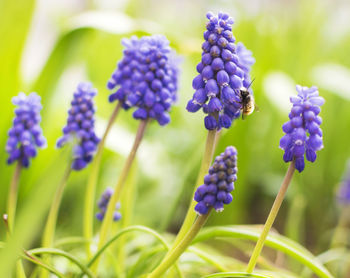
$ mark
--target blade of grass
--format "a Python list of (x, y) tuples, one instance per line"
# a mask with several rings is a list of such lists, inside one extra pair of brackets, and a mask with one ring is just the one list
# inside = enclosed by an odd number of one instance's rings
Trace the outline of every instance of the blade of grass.
[(95, 277), (93, 273), (82, 263), (74, 256), (69, 253), (58, 249), (52, 248), (38, 248), (34, 249), (28, 250), (28, 253), (31, 255), (48, 254), (60, 256), (67, 258), (70, 261), (79, 267), (83, 273), (87, 275), (88, 277), (93, 278)]
[[(155, 231), (147, 227), (139, 225), (134, 225), (136, 226), (130, 226), (121, 230), (102, 246), (91, 259), (88, 263), (87, 267), (91, 266), (103, 253), (107, 248), (119, 238), (123, 235), (129, 233), (129, 232), (138, 231), (147, 233), (153, 236), (163, 245), (166, 250), (169, 250), (169, 245), (162, 236)], [(177, 265), (175, 265), (176, 268), (178, 272), (178, 277), (182, 277), (182, 275)]]
[[(300, 245), (285, 237), (271, 233), (270, 233), (266, 240), (265, 244), (270, 247), (276, 250), (280, 251), (297, 260), (302, 264), (308, 267), (316, 274), (320, 277), (327, 278), (333, 277), (329, 272), (310, 252)], [(257, 241), (260, 235), (261, 231), (257, 229), (249, 228), (245, 227), (235, 226), (226, 227), (222, 226), (223, 227), (212, 227), (203, 229), (199, 234), (193, 241), (193, 244), (207, 240), (219, 237), (225, 237), (246, 239), (248, 240)]]
[(225, 277), (227, 278), (230, 277), (244, 278), (248, 277), (265, 278), (273, 278), (272, 276), (268, 276), (259, 274), (253, 274), (255, 273), (250, 274), (245, 272), (223, 272), (221, 273), (217, 273), (208, 275), (203, 277), (204, 278), (210, 278)]

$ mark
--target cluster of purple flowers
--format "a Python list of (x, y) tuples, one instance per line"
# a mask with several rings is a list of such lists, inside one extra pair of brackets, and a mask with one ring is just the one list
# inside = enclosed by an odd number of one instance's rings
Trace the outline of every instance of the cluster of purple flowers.
[(13, 121), (13, 126), (8, 133), (9, 137), (6, 146), (6, 150), (9, 155), (9, 157), (6, 163), (11, 164), (17, 160), (24, 167), (28, 167), (30, 163), (30, 159), (36, 156), (37, 152), (36, 148), (38, 147), (43, 148), (46, 144), (46, 140), (42, 133), (42, 130), (39, 124), (41, 120), (40, 111), (42, 109), (41, 98), (36, 93), (32, 93), (27, 96), (23, 93), (18, 93), (20, 94), (12, 99), (13, 104), (17, 106), (15, 110), (15, 117)]
[(196, 191), (194, 196), (194, 200), (199, 203), (195, 207), (195, 211), (200, 215), (206, 214), (212, 207), (217, 211), (222, 211), (224, 208), (224, 204), (230, 204), (233, 198), (231, 193), (234, 189), (234, 183), (237, 179), (237, 151), (235, 147), (230, 146), (225, 149), (225, 151), (215, 158), (214, 164), (210, 167), (209, 172), (204, 178), (204, 184), (198, 187)]
[(196, 112), (202, 108), (203, 112), (208, 115), (204, 118), (205, 127), (209, 130), (220, 128), (229, 128), (233, 120), (239, 117), (242, 107), (242, 102), (240, 92), (243, 88), (248, 89), (250, 82), (250, 72), (251, 66), (255, 61), (250, 51), (246, 49), (242, 43), (235, 45), (235, 39), (232, 33), (232, 25), (234, 21), (228, 14), (220, 13), (216, 16), (210, 12), (206, 15), (209, 21), (206, 26), (207, 30), (203, 33), (205, 41), (202, 45), (202, 58), (197, 67), (198, 74), (193, 80), (192, 86), (195, 91), (192, 99), (188, 102), (186, 107), (189, 112)]
[(92, 159), (97, 147), (99, 140), (94, 131), (94, 111), (95, 113), (93, 98), (97, 92), (90, 83), (85, 83), (81, 82), (74, 93), (73, 99), (71, 102), (71, 107), (68, 112), (67, 124), (63, 129), (64, 134), (57, 142), (57, 147), (60, 148), (68, 142), (74, 142), (72, 170), (80, 170), (86, 167), (87, 165)]
[(169, 123), (170, 119), (168, 112), (173, 104), (177, 99), (176, 94), (177, 89), (178, 69), (175, 55), (169, 46), (169, 42), (165, 36), (159, 35), (139, 38), (133, 37), (130, 39), (123, 39), (122, 43), (125, 47), (123, 59), (118, 63), (117, 67), (107, 85), (108, 89), (113, 90), (118, 87), (109, 97), (110, 102), (117, 100), (121, 101), (123, 108), (128, 109), (132, 107), (136, 108), (133, 114), (134, 119), (142, 119), (153, 118), (157, 120), (160, 125), (165, 125)]
[(313, 163), (316, 159), (316, 152), (324, 147), (323, 146), (322, 131), (320, 127), (322, 120), (320, 116), (318, 116), (321, 110), (320, 108), (325, 102), (323, 98), (319, 96), (319, 93), (317, 87), (313, 86), (309, 88), (298, 85), (295, 87), (299, 95), (289, 98), (293, 106), (289, 115), (290, 120), (283, 125), (282, 129), (286, 134), (280, 139), (280, 146), (285, 152), (283, 158), (286, 163), (295, 159), (295, 167), (300, 172), (304, 170), (305, 165), (304, 158), (304, 154), (306, 154), (306, 159)]
[[(108, 205), (110, 199), (113, 194), (113, 189), (109, 187), (104, 191), (104, 192), (98, 202), (98, 207), (100, 211), (96, 214), (96, 218), (100, 221), (103, 221), (104, 216), (106, 212)], [(117, 211), (120, 207), (120, 203), (117, 203), (115, 208), (116, 210), (113, 215), (113, 220), (116, 221), (120, 220), (121, 218), (121, 213)]]
[(347, 168), (344, 174), (344, 176), (337, 193), (337, 199), (340, 204), (349, 205), (350, 205), (350, 159), (347, 164)]

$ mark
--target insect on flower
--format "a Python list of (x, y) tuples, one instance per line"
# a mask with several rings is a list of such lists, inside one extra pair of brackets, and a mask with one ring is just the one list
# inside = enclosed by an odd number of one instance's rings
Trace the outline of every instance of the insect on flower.
[(241, 107), (242, 119), (244, 119), (244, 117), (253, 113), (256, 107), (257, 112), (259, 110), (256, 104), (255, 105), (255, 100), (253, 95), (249, 90), (249, 88), (254, 81), (256, 79), (253, 79), (247, 88), (244, 88), (244, 87), (239, 90), (239, 94), (241, 101), (240, 100)]

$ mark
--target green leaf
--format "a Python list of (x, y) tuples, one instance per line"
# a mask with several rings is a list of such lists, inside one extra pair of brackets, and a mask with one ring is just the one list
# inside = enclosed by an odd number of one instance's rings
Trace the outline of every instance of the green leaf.
[(20, 0), (16, 1), (0, 1), (0, 9), (1, 13), (0, 20), (0, 36), (1, 40), (0, 49), (0, 59), (1, 63), (0, 72), (0, 86), (1, 102), (0, 106), (2, 113), (0, 119), (0, 125), (1, 129), (5, 125), (9, 124), (7, 111), (12, 110), (12, 108), (9, 104), (12, 96), (17, 94), (21, 84), (21, 79), (19, 73), (22, 53), (26, 40), (30, 25), (35, 4), (35, 0)]
[[(11, 104), (11, 98), (21, 90), (20, 66), (22, 54), (30, 27), (30, 22), (32, 18), (35, 2), (34, 0), (20, 0), (16, 1), (0, 0), (0, 36), (1, 40), (0, 47), (0, 59), (1, 63), (0, 72), (0, 99), (1, 97), (0, 108), (1, 113), (0, 122), (0, 131), (1, 129), (0, 144), (1, 148), (0, 155), (0, 167), (2, 186), (0, 190), (0, 207), (1, 211), (5, 210), (6, 199), (7, 195), (7, 185), (11, 170), (5, 163), (7, 154), (4, 150), (5, 142), (7, 138), (6, 132), (11, 124), (10, 118), (13, 116), (13, 107)], [(9, 277), (8, 272), (12, 265), (11, 259), (14, 258), (15, 252), (11, 252), (3, 255), (0, 251), (0, 268), (2, 277)], [(5, 230), (0, 228), (0, 236), (5, 236)]]
[(272, 278), (272, 276), (268, 276), (259, 274), (251, 274), (243, 272), (220, 272), (222, 273), (217, 273), (208, 275), (203, 278), (208, 278), (225, 277), (231, 277), (244, 278), (249, 277), (266, 278)]
[(148, 33), (157, 33), (161, 32), (161, 27), (154, 22), (143, 20), (139, 20), (133, 19), (124, 14), (116, 12), (96, 11), (89, 11), (77, 15), (68, 19), (64, 26), (60, 36), (39, 76), (33, 86), (33, 91), (38, 91), (40, 95), (44, 96), (52, 92), (65, 68), (77, 59), (85, 47), (85, 43), (89, 44), (88, 40), (90, 32), (92, 30), (109, 33), (117, 35), (129, 34), (130, 33), (140, 31)]
[[(303, 247), (297, 243), (283, 236), (274, 233), (270, 233), (266, 240), (265, 245), (282, 252), (297, 260), (304, 265), (308, 267), (316, 274), (321, 277), (328, 278), (333, 277), (325, 267), (307, 250)], [(225, 226), (227, 227), (221, 226), (223, 227), (212, 227), (203, 229), (195, 239), (194, 238), (193, 244), (199, 242), (210, 239), (214, 238), (225, 237), (238, 238), (250, 240), (257, 241), (260, 235), (260, 230), (258, 229), (245, 226)]]
[(88, 32), (87, 30), (70, 30), (70, 31), (61, 35), (53, 49), (47, 61), (32, 88), (33, 91), (36, 91), (44, 98), (42, 99), (44, 107), (46, 103), (50, 100), (49, 96), (54, 90), (61, 75), (68, 65), (74, 62), (79, 57), (79, 53), (87, 36)]
[[(169, 249), (169, 245), (163, 237), (155, 231), (154, 230), (144, 226), (138, 225), (134, 225), (136, 226), (130, 226), (121, 230), (116, 234), (108, 241), (105, 244), (100, 250), (98, 250), (91, 260), (88, 262), (87, 266), (90, 267), (103, 253), (107, 248), (119, 238), (123, 235), (129, 233), (129, 232), (138, 231), (147, 233), (155, 237), (163, 246), (167, 251)], [(178, 273), (178, 277), (182, 277), (182, 275), (177, 265), (175, 263), (175, 267)]]
[(58, 277), (60, 278), (64, 278), (65, 276), (62, 274), (56, 269), (51, 266), (40, 260), (34, 256), (27, 253), (27, 255), (22, 255), (21, 257), (24, 259), (29, 261), (38, 266), (45, 269), (54, 274)]

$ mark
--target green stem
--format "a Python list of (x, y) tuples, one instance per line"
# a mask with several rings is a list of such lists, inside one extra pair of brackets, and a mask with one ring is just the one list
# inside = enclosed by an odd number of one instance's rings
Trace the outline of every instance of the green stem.
[[(18, 187), (22, 168), (22, 164), (19, 162), (17, 162), (16, 165), (11, 181), (10, 186), (8, 198), (8, 202), (7, 211), (8, 215), (7, 217), (8, 235), (9, 237), (14, 227), (16, 210), (17, 206), (18, 192)], [(16, 264), (16, 270), (17, 276), (21, 278), (26, 277), (22, 262), (19, 260)]]
[[(54, 239), (57, 219), (60, 205), (65, 187), (66, 185), (71, 172), (71, 161), (69, 161), (68, 165), (57, 189), (52, 203), (50, 209), (47, 220), (46, 225), (44, 230), (42, 243), (43, 247), (51, 247), (53, 243)], [(49, 273), (44, 269), (42, 271), (41, 277), (48, 277)]]
[[(100, 236), (98, 245), (98, 249), (102, 248), (106, 241), (108, 232), (111, 226), (113, 219), (113, 215), (115, 208), (116, 204), (119, 199), (124, 185), (133, 162), (136, 155), (136, 153), (144, 135), (148, 120), (142, 120), (139, 125), (139, 126), (134, 142), (133, 146), (126, 161), (114, 190), (113, 194), (109, 200), (107, 210), (103, 220), (102, 225), (100, 232)], [(93, 264), (91, 269), (96, 273), (98, 268), (99, 260), (98, 260)]]
[[(207, 136), (204, 154), (199, 172), (194, 190), (192, 196), (193, 196), (198, 186), (199, 186), (203, 183), (204, 177), (207, 174), (213, 158), (215, 148), (216, 136), (217, 133), (216, 130), (209, 130)], [(184, 221), (180, 230), (178, 233), (172, 248), (169, 252), (170, 252), (174, 249), (174, 246), (177, 246), (182, 240), (187, 233), (191, 227), (196, 217), (196, 214), (194, 210), (196, 203), (192, 197), (192, 200)]]
[(169, 267), (177, 261), (177, 260), (186, 249), (191, 243), (194, 238), (206, 222), (209, 216), (210, 212), (207, 213), (207, 214), (199, 216), (197, 218), (185, 236), (178, 245), (174, 246), (173, 248), (163, 260), (156, 268), (148, 277), (149, 278), (155, 278), (159, 277), (168, 270)]
[(51, 205), (43, 235), (43, 241), (42, 243), (44, 247), (49, 247), (52, 245), (54, 238), (57, 219), (59, 209), (63, 194), (66, 185), (71, 172), (71, 162), (69, 162), (69, 163), (66, 170), (56, 191), (53, 201)]
[(66, 258), (73, 263), (79, 267), (83, 273), (85, 273), (88, 277), (93, 278), (95, 277), (93, 273), (83, 264), (74, 256), (69, 253), (66, 252), (58, 249), (50, 248), (35, 248), (37, 249), (33, 249), (26, 252), (31, 255), (45, 254), (49, 254), (61, 256)]
[(293, 160), (290, 164), (279, 191), (274, 202), (264, 226), (263, 230), (255, 247), (252, 255), (248, 264), (247, 273), (252, 273), (262, 250), (266, 239), (269, 232), (272, 226), (280, 208), (289, 185), (292, 179), (295, 168), (295, 161)]
[[(130, 175), (126, 182), (126, 188), (123, 194), (121, 204), (121, 210), (122, 218), (119, 224), (116, 228), (125, 228), (131, 225), (136, 192), (136, 176), (138, 165), (134, 164), (130, 171)], [(117, 257), (118, 262), (115, 266), (120, 274), (125, 272), (125, 246), (126, 242), (130, 242), (129, 236), (125, 236), (119, 242), (117, 250), (115, 250)]]
[(10, 231), (11, 233), (14, 226), (14, 223), (16, 211), (17, 204), (18, 188), (19, 181), (21, 172), (22, 166), (20, 162), (17, 162), (16, 165), (11, 181), (10, 186), (8, 198), (7, 211), (8, 216), (7, 220), (9, 232)]
[(102, 155), (106, 139), (117, 116), (121, 106), (121, 102), (118, 103), (113, 111), (106, 128), (102, 138), (99, 144), (98, 143), (98, 148), (94, 159), (91, 166), (90, 173), (88, 181), (86, 190), (84, 207), (83, 230), (83, 234), (87, 241), (86, 246), (87, 257), (90, 258), (91, 256), (90, 243), (92, 239), (93, 235), (94, 204), (97, 182), (101, 163)]

